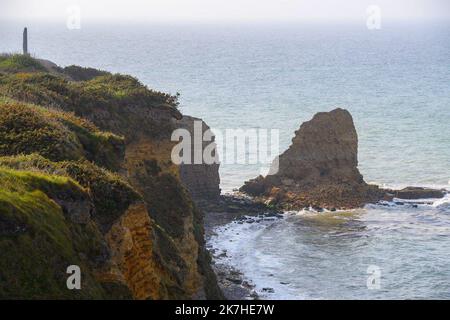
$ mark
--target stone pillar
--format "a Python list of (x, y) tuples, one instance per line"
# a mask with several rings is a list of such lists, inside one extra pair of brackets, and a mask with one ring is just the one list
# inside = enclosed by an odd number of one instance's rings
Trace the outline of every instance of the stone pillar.
[(23, 33), (23, 53), (24, 55), (28, 55), (28, 40), (27, 33), (27, 29), (25, 26)]

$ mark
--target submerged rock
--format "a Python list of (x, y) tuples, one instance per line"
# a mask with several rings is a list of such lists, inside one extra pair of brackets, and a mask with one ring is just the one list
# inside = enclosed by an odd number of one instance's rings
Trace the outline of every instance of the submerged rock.
[(271, 204), (275, 204), (286, 208), (293, 209), (308, 207), (317, 207), (329, 209), (336, 208), (353, 208), (362, 206), (367, 203), (376, 202), (384, 197), (384, 192), (376, 186), (370, 185), (365, 182), (357, 167), (358, 138), (351, 114), (346, 110), (338, 108), (332, 111), (317, 113), (312, 120), (303, 123), (296, 133), (289, 148), (275, 160), (268, 175), (264, 177), (260, 176), (247, 182), (240, 190), (248, 194), (266, 199)]

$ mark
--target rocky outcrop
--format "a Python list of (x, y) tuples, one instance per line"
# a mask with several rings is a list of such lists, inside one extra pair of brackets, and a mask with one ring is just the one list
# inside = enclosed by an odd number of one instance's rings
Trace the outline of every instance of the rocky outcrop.
[[(82, 81), (72, 81), (59, 68), (50, 73), (38, 62), (29, 57), (5, 57), (14, 68), (9, 68), (7, 73), (0, 73), (0, 108), (0, 164), (14, 171), (4, 173), (9, 177), (25, 177), (23, 202), (34, 206), (22, 205), (23, 214), (12, 206), (23, 193), (7, 181), (0, 180), (0, 193), (5, 192), (8, 203), (0, 206), (0, 246), (4, 263), (0, 263), (0, 274), (11, 265), (21, 266), (16, 269), (9, 269), (5, 277), (0, 277), (0, 298), (6, 296), (26, 298), (167, 299), (222, 298), (204, 243), (203, 214), (196, 206), (180, 178), (180, 167), (171, 162), (171, 153), (174, 143), (169, 138), (182, 116), (177, 107), (177, 97), (150, 90), (133, 77), (79, 69), (74, 70), (83, 73)], [(89, 288), (80, 292), (65, 289), (65, 267), (72, 263), (80, 265)], [(50, 215), (56, 221), (50, 229), (46, 220), (40, 218)], [(32, 227), (25, 224), (28, 214), (36, 220)], [(34, 279), (45, 279), (51, 286), (38, 284)], [(34, 263), (20, 264), (29, 255)], [(27, 172), (37, 172), (31, 181)], [(38, 182), (45, 173), (46, 184)], [(15, 237), (23, 233), (29, 238)], [(39, 211), (38, 215), (27, 212)], [(35, 243), (42, 246), (36, 250)], [(47, 233), (42, 237), (41, 229)]]
[(332, 111), (317, 113), (310, 121), (303, 123), (293, 139), (290, 147), (274, 161), (268, 176), (256, 178), (245, 183), (240, 190), (254, 196), (259, 196), (275, 204), (290, 208), (316, 207), (335, 208), (350, 208), (359, 207), (367, 203), (379, 200), (385, 195), (378, 187), (366, 184), (357, 167), (358, 138), (352, 117), (348, 111), (341, 109), (336, 109)]
[(180, 177), (183, 183), (196, 201), (208, 200), (209, 201), (218, 199), (221, 191), (220, 186), (219, 165), (218, 160), (216, 163), (208, 164), (203, 161), (197, 164), (193, 162), (195, 153), (200, 152), (202, 155), (204, 151), (209, 144), (214, 143), (214, 138), (210, 141), (197, 141), (194, 139), (195, 135), (195, 126), (197, 126), (198, 132), (202, 134), (210, 129), (205, 122), (198, 118), (188, 116), (184, 115), (182, 119), (177, 121), (176, 124), (177, 128), (185, 129), (190, 133), (191, 139), (191, 163), (182, 163), (180, 166)]
[[(189, 194), (181, 183), (181, 168), (171, 162), (171, 152), (175, 143), (170, 140), (170, 133), (177, 127), (176, 122), (183, 116), (175, 109), (157, 100), (156, 105), (138, 107), (132, 104), (124, 106), (120, 114), (112, 107), (98, 105), (95, 109), (82, 110), (84, 116), (101, 128), (124, 136), (126, 143), (124, 160), (121, 173), (142, 196), (147, 207), (152, 229), (151, 238), (153, 245), (152, 258), (144, 260), (148, 270), (153, 272), (153, 280), (144, 278), (140, 272), (138, 276), (129, 276), (131, 288), (137, 288), (138, 298), (165, 299), (180, 299), (201, 298), (218, 299), (222, 297), (209, 263), (208, 255), (203, 242), (202, 213), (196, 209)], [(122, 264), (135, 269), (143, 255), (136, 255), (140, 258)]]
[(417, 199), (428, 199), (433, 198), (437, 199), (442, 198), (445, 196), (446, 192), (447, 191), (428, 188), (418, 187), (406, 187), (406, 188), (399, 190), (393, 190), (387, 191), (392, 194), (397, 198), (410, 200)]

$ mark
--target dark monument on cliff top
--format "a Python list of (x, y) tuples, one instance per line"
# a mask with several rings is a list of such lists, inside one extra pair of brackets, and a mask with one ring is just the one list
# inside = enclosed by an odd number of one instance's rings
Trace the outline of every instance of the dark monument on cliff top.
[(27, 27), (25, 27), (23, 33), (23, 53), (24, 55), (28, 55), (28, 40), (27, 31)]

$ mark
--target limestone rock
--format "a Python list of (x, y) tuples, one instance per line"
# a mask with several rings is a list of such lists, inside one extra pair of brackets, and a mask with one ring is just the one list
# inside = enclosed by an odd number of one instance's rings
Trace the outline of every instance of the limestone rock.
[(369, 185), (365, 182), (357, 167), (358, 138), (351, 114), (346, 110), (338, 108), (332, 111), (317, 113), (313, 119), (302, 124), (292, 141), (292, 145), (275, 161), (270, 171), (271, 175), (256, 178), (245, 183), (241, 190), (251, 195), (260, 196), (274, 200), (281, 205), (293, 208), (311, 207), (340, 208), (349, 208), (358, 207), (370, 202), (378, 201), (384, 194), (378, 187)]
[(432, 188), (412, 187), (406, 187), (406, 188), (399, 190), (393, 191), (393, 193), (396, 198), (405, 199), (417, 199), (438, 198), (442, 198), (445, 196), (445, 192), (441, 190), (431, 189)]
[[(193, 160), (189, 165), (185, 163), (180, 165), (180, 178), (190, 193), (194, 200), (212, 200), (217, 199), (220, 195), (220, 186), (219, 163), (207, 164), (203, 160), (201, 164), (195, 164)], [(203, 121), (201, 119), (189, 116), (183, 116), (182, 120), (177, 121), (177, 126), (187, 130), (191, 133), (192, 161), (194, 158), (194, 152), (199, 151), (202, 153), (209, 144), (214, 141), (202, 141), (202, 143), (194, 141), (194, 128), (195, 122), (201, 125), (201, 132), (203, 133), (208, 130), (210, 130), (209, 126)]]
[(114, 274), (120, 275), (131, 290), (134, 298), (139, 299), (160, 299), (167, 298), (160, 292), (164, 292), (161, 280), (158, 276), (158, 266), (155, 262), (152, 239), (152, 223), (149, 217), (145, 203), (136, 203), (129, 208), (126, 212), (112, 227), (106, 236), (107, 241), (111, 251), (113, 265), (116, 265), (118, 269)]

